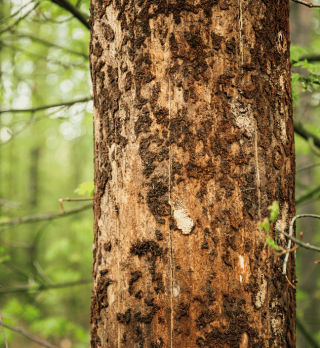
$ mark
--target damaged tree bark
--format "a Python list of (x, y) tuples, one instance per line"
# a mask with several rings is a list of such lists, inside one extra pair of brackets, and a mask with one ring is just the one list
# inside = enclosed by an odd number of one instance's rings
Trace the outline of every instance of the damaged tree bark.
[[(258, 228), (258, 222), (269, 215), (268, 206), (276, 199), (280, 204), (280, 215), (276, 224), (287, 232), (289, 221), (294, 215), (294, 179), (295, 167), (289, 53), (289, 0), (91, 0), (91, 65), (94, 99), (94, 129), (95, 147), (94, 246), (91, 347), (177, 348), (182, 347), (295, 347), (295, 292), (280, 271), (284, 257), (278, 258), (268, 249)], [(295, 284), (294, 257), (290, 255), (287, 277)], [(281, 245), (286, 246), (286, 241), (280, 238)]]

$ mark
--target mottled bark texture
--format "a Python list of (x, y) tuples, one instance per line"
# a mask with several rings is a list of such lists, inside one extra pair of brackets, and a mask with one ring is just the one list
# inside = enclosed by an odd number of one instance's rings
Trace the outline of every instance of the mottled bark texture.
[[(269, 215), (268, 206), (276, 199), (280, 205), (280, 216), (276, 223), (287, 231), (289, 219), (294, 216), (294, 179), (295, 167), (289, 53), (289, 0), (91, 0), (91, 63), (95, 111), (94, 126), (95, 147), (94, 246), (91, 347), (181, 348), (208, 347), (214, 348), (295, 347), (295, 292), (282, 273), (283, 257), (278, 258), (267, 248), (257, 226), (259, 220)], [(288, 279), (295, 283), (294, 256), (289, 256)], [(280, 238), (278, 242), (285, 246), (287, 242)]]

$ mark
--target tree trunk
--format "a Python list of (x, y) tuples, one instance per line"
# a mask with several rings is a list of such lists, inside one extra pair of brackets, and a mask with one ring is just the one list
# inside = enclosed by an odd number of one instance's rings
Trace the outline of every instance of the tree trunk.
[[(91, 0), (91, 64), (95, 110), (94, 125), (95, 151), (94, 246), (91, 347), (189, 348), (194, 347), (295, 347), (295, 291), (282, 273), (283, 257), (277, 257), (265, 244), (257, 223), (269, 215), (268, 206), (276, 199), (280, 204), (280, 215), (276, 224), (288, 231), (289, 220), (294, 216), (294, 180), (295, 166), (289, 52), (289, 0), (200, 0), (196, 1), (174, 0)], [(287, 276), (295, 284), (294, 257), (290, 254)], [(279, 237), (279, 243), (286, 247), (286, 241)]]

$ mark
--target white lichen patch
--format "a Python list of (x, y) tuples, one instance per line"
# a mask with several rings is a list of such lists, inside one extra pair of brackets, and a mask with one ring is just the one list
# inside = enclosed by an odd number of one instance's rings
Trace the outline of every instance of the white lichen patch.
[(286, 125), (285, 121), (282, 118), (280, 121), (281, 138), (283, 145), (285, 145), (287, 140)]
[(278, 36), (277, 42), (276, 46), (279, 52), (284, 54), (287, 49), (287, 41), (285, 35), (283, 35), (282, 31), (279, 31)]
[[(283, 205), (282, 209), (280, 211), (281, 219), (278, 219), (276, 223), (275, 228), (279, 230), (286, 231), (288, 224), (288, 214), (289, 206), (287, 202), (286, 201)], [(283, 234), (279, 232), (278, 236), (279, 240), (286, 244), (286, 240)]]
[(278, 336), (282, 335), (283, 331), (284, 322), (283, 324), (284, 319), (284, 315), (281, 313), (274, 313), (273, 315), (272, 313), (271, 325), (273, 333), (277, 336)]
[(240, 255), (239, 256), (239, 260), (241, 269), (240, 282), (241, 284), (242, 282), (242, 274), (244, 270), (244, 257)]
[(246, 105), (243, 104), (238, 101), (238, 98), (233, 98), (230, 105), (231, 107), (231, 111), (235, 118), (236, 124), (242, 131), (246, 133), (247, 136), (251, 137), (254, 133), (255, 129), (252, 112), (251, 106), (250, 104)]
[(183, 234), (190, 234), (194, 226), (194, 222), (190, 216), (188, 210), (187, 210), (179, 199), (174, 200), (176, 201), (171, 202), (171, 206), (173, 211), (173, 216), (176, 222), (178, 229), (180, 229), (181, 230)]
[(240, 265), (241, 268), (244, 269), (244, 257), (240, 255), (239, 257)]
[(173, 287), (173, 296), (176, 297), (179, 295), (180, 291), (180, 287), (176, 284), (174, 284)]
[(265, 279), (263, 274), (261, 274), (261, 282), (259, 288), (259, 290), (256, 296), (255, 303), (255, 305), (257, 309), (261, 308), (265, 301), (267, 290), (267, 280)]

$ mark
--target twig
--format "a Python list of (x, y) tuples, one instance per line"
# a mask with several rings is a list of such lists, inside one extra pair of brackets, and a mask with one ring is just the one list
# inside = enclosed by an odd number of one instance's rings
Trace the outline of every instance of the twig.
[(320, 156), (320, 149), (316, 147), (314, 143), (314, 140), (311, 136), (308, 140), (309, 145), (312, 151), (318, 156)]
[(53, 284), (44, 284), (40, 285), (37, 287), (35, 287), (29, 284), (21, 285), (22, 286), (10, 287), (2, 288), (0, 289), (0, 293), (15, 293), (19, 292), (38, 291), (45, 291), (53, 289), (58, 289), (62, 288), (69, 287), (91, 283), (92, 283), (92, 279), (90, 278), (86, 278), (88, 279), (77, 280), (79, 281), (61, 283)]
[(20, 7), (20, 8), (15, 12), (12, 14), (0, 20), (0, 23), (2, 23), (15, 16), (16, 15), (22, 10), (29, 5), (32, 4), (33, 0)]
[(38, 278), (36, 274), (40, 274), (41, 280), (43, 279), (47, 284), (52, 284), (52, 283), (45, 273), (41, 266), (37, 260), (38, 244), (39, 246), (40, 239), (43, 234), (48, 226), (50, 225), (50, 221), (45, 221), (41, 226), (36, 233), (36, 234), (33, 241), (32, 246), (30, 249), (30, 258), (31, 264), (33, 264), (35, 270), (38, 273), (33, 275)]
[(2, 264), (7, 267), (11, 271), (24, 277), (27, 279), (31, 278), (30, 277), (30, 274), (25, 272), (15, 265), (8, 261), (4, 261)]
[(1, 198), (0, 199), (0, 205), (6, 206), (7, 207), (16, 209), (19, 208), (19, 203), (18, 203), (11, 201)]
[(316, 194), (318, 194), (320, 191), (320, 187), (316, 187), (316, 188), (311, 191), (310, 191), (303, 195), (298, 198), (295, 203), (296, 203), (296, 206), (301, 204), (307, 201), (312, 198), (315, 198)]
[[(292, 238), (293, 232), (293, 226), (295, 222), (298, 218), (309, 217), (313, 218), (320, 219), (320, 215), (310, 214), (299, 214), (301, 215), (297, 215), (291, 220), (289, 230), (289, 234), (286, 233), (280, 229), (278, 229), (278, 231), (284, 234), (289, 240), (287, 248), (287, 250), (290, 250), (291, 246), (291, 241), (293, 241), (297, 244), (307, 249), (313, 250), (319, 252), (320, 252), (320, 248), (314, 246), (309, 244), (310, 243), (305, 243), (293, 237)], [(283, 274), (286, 274), (286, 269), (289, 256), (287, 252), (283, 265)]]
[(299, 318), (296, 318), (296, 325), (299, 330), (301, 333), (310, 344), (312, 348), (320, 348), (320, 346), (315, 340), (310, 333), (309, 333), (301, 322)]
[(295, 290), (296, 288), (290, 281), (287, 276), (286, 274), (286, 278), (289, 284), (290, 284)]
[(49, 278), (46, 274), (37, 260), (33, 261), (33, 264), (36, 270), (40, 276), (44, 279), (47, 284), (52, 284), (51, 280)]
[(67, 63), (63, 63), (63, 62), (59, 60), (53, 59), (47, 56), (32, 52), (26, 49), (22, 49), (21, 47), (12, 45), (12, 42), (6, 43), (2, 40), (0, 43), (0, 45), (5, 47), (13, 51), (18, 51), (22, 52), (28, 56), (35, 58), (33, 57), (35, 57), (39, 59), (42, 59), (47, 62), (52, 62), (52, 63), (60, 65), (66, 68), (76, 67), (78, 68), (87, 69), (87, 65), (82, 65), (82, 61), (81, 63), (71, 63), (73, 62)]
[(301, 56), (301, 57), (297, 59), (299, 60), (293, 60), (292, 59), (291, 64), (293, 64), (306, 60), (309, 62), (316, 62), (320, 61), (320, 55), (318, 54), (309, 54), (307, 55)]
[(302, 123), (294, 122), (294, 131), (306, 140), (308, 141), (311, 137), (313, 140), (314, 145), (320, 148), (320, 139), (305, 129), (305, 128)]
[[(34, 117), (33, 112), (28, 120), (22, 120), (13, 122), (11, 123), (6, 126), (10, 128), (22, 122), (25, 122), (20, 129), (13, 131), (11, 135), (11, 138), (4, 142), (0, 142), (0, 146), (7, 144), (10, 141), (16, 136), (23, 132), (29, 125), (59, 113), (63, 111), (64, 107), (65, 108), (69, 106), (64, 106), (62, 105), (53, 111), (47, 113), (40, 116)], [(53, 118), (56, 119), (65, 119), (69, 117), (67, 116), (57, 116)], [(79, 112), (74, 114), (74, 116), (81, 114), (84, 110), (84, 108), (82, 108)]]
[(50, 0), (54, 3), (63, 8), (74, 15), (81, 23), (89, 29), (90, 29), (90, 26), (88, 21), (88, 17), (84, 14), (72, 4), (66, 0)]
[(295, 246), (289, 250), (285, 251), (285, 253), (290, 253), (296, 251), (299, 247), (299, 245), (297, 245)]
[(34, 335), (33, 335), (22, 329), (5, 323), (1, 320), (1, 325), (24, 336), (29, 339), (39, 344), (44, 347), (49, 348), (57, 348), (59, 347), (55, 346), (49, 342)]
[(58, 218), (77, 213), (92, 207), (92, 204), (88, 204), (77, 208), (67, 211), (64, 213), (50, 213), (38, 214), (30, 216), (26, 216), (21, 218), (13, 219), (6, 221), (2, 221), (0, 222), (0, 226), (6, 226), (6, 227), (0, 230), (0, 232), (1, 232), (7, 229), (21, 224), (40, 221), (45, 220), (49, 220)]
[(54, 104), (41, 106), (28, 109), (16, 109), (0, 110), (0, 114), (9, 112), (12, 113), (26, 113), (30, 112), (33, 113), (39, 111), (56, 107), (62, 107), (71, 106), (77, 103), (82, 103), (87, 102), (92, 100), (92, 97), (87, 97), (85, 98), (84, 98), (68, 102)]
[(5, 347), (8, 348), (8, 344), (7, 340), (3, 326), (1, 312), (1, 308), (0, 310), (0, 318), (1, 328), (3, 336), (5, 343)]
[(66, 201), (84, 201), (93, 200), (93, 198), (61, 198), (60, 200), (59, 198), (59, 203), (61, 207), (63, 213), (65, 213), (64, 206), (63, 208), (63, 203), (61, 202)]
[(18, 25), (20, 21), (24, 19), (34, 10), (39, 6), (40, 2), (37, 2), (33, 8), (26, 13), (26, 14), (19, 18), (12, 24), (4, 29), (0, 31), (0, 35), (5, 32), (13, 29), (14, 26)]
[(59, 45), (45, 40), (31, 35), (24, 34), (17, 32), (12, 32), (17, 35), (15, 36), (18, 37), (26, 37), (36, 42), (38, 42), (44, 45), (52, 47), (56, 47), (64, 50), (72, 54), (80, 56), (87, 60), (89, 59), (89, 56), (86, 54), (72, 50), (72, 49), (65, 47)]
[(320, 163), (317, 163), (310, 165), (300, 168), (296, 171), (296, 173), (306, 170), (311, 169), (315, 167), (320, 166)]
[(299, 4), (304, 5), (310, 8), (320, 8), (320, 5), (315, 5), (311, 3), (301, 0), (291, 0)]

